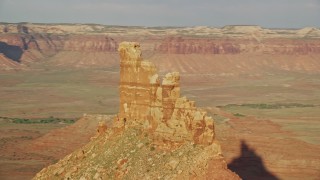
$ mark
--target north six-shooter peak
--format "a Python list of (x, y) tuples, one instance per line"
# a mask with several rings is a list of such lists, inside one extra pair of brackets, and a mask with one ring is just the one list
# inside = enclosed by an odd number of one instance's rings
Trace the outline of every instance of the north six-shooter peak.
[(194, 101), (190, 101), (185, 97), (180, 97), (180, 88), (179, 83), (180, 77), (178, 72), (167, 73), (161, 82), (156, 68), (154, 64), (148, 61), (144, 61), (141, 56), (141, 52), (139, 43), (131, 42), (123, 42), (119, 45), (120, 63), (120, 110), (118, 115), (114, 121), (114, 127), (120, 129), (140, 124), (153, 135), (155, 139), (160, 140), (178, 142), (192, 141), (196, 144), (210, 145), (214, 142), (215, 136), (213, 119), (207, 115), (205, 111), (196, 107)]

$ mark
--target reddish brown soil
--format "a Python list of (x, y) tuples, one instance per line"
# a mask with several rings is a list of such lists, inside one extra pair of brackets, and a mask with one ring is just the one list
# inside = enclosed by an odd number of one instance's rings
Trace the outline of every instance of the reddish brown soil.
[(300, 140), (295, 139), (293, 133), (282, 129), (280, 126), (267, 119), (263, 120), (252, 117), (237, 118), (231, 114), (215, 109), (214, 112), (229, 118), (231, 119), (226, 123), (218, 125), (216, 129), (218, 137), (222, 145), (222, 149), (228, 163), (228, 167), (235, 172), (241, 177), (245, 179), (303, 179), (307, 177), (311, 179), (317, 179), (320, 174), (320, 160), (320, 149), (319, 145), (310, 144)]
[[(61, 158), (87, 143), (96, 132), (97, 125), (100, 120), (93, 118), (82, 118), (75, 123), (75, 124), (61, 128), (50, 130), (48, 131), (50, 132), (23, 130), (29, 127), (17, 127), (20, 129), (11, 129), (7, 128), (0, 131), (1, 135), (0, 155), (0, 179), (30, 179), (39, 171), (44, 167), (56, 162)], [(45, 128), (48, 126), (52, 126), (52, 124), (47, 124), (42, 126)]]
[[(236, 152), (230, 147), (228, 139), (223, 143), (224, 152), (231, 153), (235, 153), (231, 156), (226, 156), (230, 168), (242, 177), (246, 179), (255, 179), (263, 177), (276, 177), (280, 179), (303, 179), (308, 176), (311, 179), (316, 179), (319, 175), (319, 146), (308, 144), (302, 141), (298, 141), (290, 138), (286, 139), (265, 137), (261, 135), (260, 137), (244, 136), (234, 140), (238, 145), (232, 148), (238, 147)], [(241, 150), (241, 153), (238, 151)]]
[[(319, 177), (320, 157), (319, 153), (320, 149), (319, 145), (314, 145), (295, 139), (293, 133), (282, 129), (280, 126), (267, 119), (263, 120), (252, 117), (246, 117), (238, 118), (231, 114), (216, 108), (212, 108), (211, 112), (231, 119), (225, 123), (216, 123), (216, 128), (218, 139), (222, 145), (222, 149), (229, 168), (245, 179), (303, 179), (308, 176), (311, 180)], [(5, 179), (18, 179), (31, 177), (42, 168), (54, 162), (88, 142), (90, 138), (95, 132), (97, 121), (88, 120), (83, 118), (73, 125), (52, 131), (38, 139), (39, 133), (26, 131), (16, 131), (12, 130), (3, 132), (3, 138), (5, 135), (30, 136), (30, 140), (26, 139), (15, 140), (13, 139), (3, 145), (2, 144), (1, 177)]]

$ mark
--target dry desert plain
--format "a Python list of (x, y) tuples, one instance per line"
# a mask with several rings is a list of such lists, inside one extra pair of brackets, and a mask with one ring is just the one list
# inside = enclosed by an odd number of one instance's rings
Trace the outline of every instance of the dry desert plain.
[[(57, 161), (66, 155), (86, 144), (95, 133), (98, 122), (102, 119), (107, 119), (118, 112), (119, 98), (118, 90), (119, 82), (119, 59), (117, 51), (118, 44), (123, 41), (135, 41), (140, 42), (144, 58), (153, 62), (157, 67), (161, 76), (173, 70), (181, 73), (181, 94), (196, 102), (197, 106), (203, 107), (215, 120), (217, 138), (222, 146), (222, 151), (228, 163), (228, 167), (244, 179), (319, 179), (320, 173), (320, 30), (316, 28), (306, 28), (298, 30), (286, 29), (266, 29), (256, 26), (227, 26), (222, 28), (202, 27), (179, 28), (175, 27), (133, 27), (69, 24), (33, 24), (27, 23), (15, 24), (1, 23), (0, 28), (0, 124), (0, 179), (30, 179), (43, 168)], [(100, 116), (90, 116), (90, 114), (103, 114)]]

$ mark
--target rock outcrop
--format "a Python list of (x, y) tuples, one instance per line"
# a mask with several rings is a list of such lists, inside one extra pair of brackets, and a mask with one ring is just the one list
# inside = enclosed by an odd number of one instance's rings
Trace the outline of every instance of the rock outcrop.
[(182, 37), (172, 37), (164, 38), (161, 44), (156, 47), (155, 50), (160, 53), (171, 54), (205, 54), (210, 55), (208, 54), (230, 55), (250, 53), (279, 54), (277, 55), (296, 55), (319, 54), (320, 52), (320, 45), (318, 39), (298, 39), (300, 38), (292, 39), (287, 39), (282, 37), (278, 38), (259, 39), (259, 38), (255, 36), (249, 37), (244, 36), (239, 38), (209, 38), (186, 37), (180, 36)]
[(142, 60), (140, 47), (139, 43), (129, 42), (120, 43), (119, 51), (121, 60), (120, 65), (121, 69), (120, 76), (120, 110), (114, 121), (112, 128), (107, 128), (103, 122), (99, 124), (96, 134), (87, 145), (65, 157), (57, 163), (44, 169), (36, 175), (34, 179), (150, 179), (240, 179), (238, 175), (229, 170), (221, 152), (220, 144), (215, 140), (214, 125), (213, 119), (206, 115), (205, 111), (196, 107), (194, 102), (189, 100), (185, 97), (180, 97), (179, 73), (175, 72), (166, 74), (161, 83), (155, 67), (151, 62)]
[[(0, 33), (0, 55), (5, 56), (0, 59), (0, 69), (8, 70), (13, 69), (24, 69), (35, 62), (50, 59), (50, 64), (61, 66), (62, 65), (66, 66), (87, 67), (98, 65), (100, 68), (102, 63), (107, 66), (114, 64), (112, 54), (116, 54), (117, 46), (117, 42), (108, 36), (102, 35), (72, 35), (50, 34), (36, 32), (23, 25), (22, 27), (16, 28), (20, 30), (16, 33), (9, 32), (5, 33)], [(88, 61), (89, 57), (91, 61)]]
[(141, 55), (140, 46), (138, 43), (124, 42), (120, 44), (119, 50), (121, 60), (120, 64), (121, 68), (120, 73), (120, 110), (119, 114), (115, 120), (116, 127), (119, 128), (136, 124), (141, 124), (159, 140), (164, 140), (178, 142), (188, 140), (198, 144), (204, 144), (208, 145), (212, 144), (215, 138), (214, 133), (214, 128), (213, 119), (205, 114), (206, 112), (196, 107), (194, 101), (190, 101), (185, 97), (180, 97), (180, 88), (179, 83), (180, 77), (178, 72), (175, 72), (166, 74), (161, 83), (159, 76), (156, 72), (156, 66), (148, 61), (143, 61)]
[[(162, 43), (157, 47), (156, 46), (156, 51), (161, 53), (176, 54), (239, 54), (241, 51), (241, 47), (240, 43), (234, 40), (224, 39), (209, 39), (211, 38), (204, 39), (196, 38), (174, 37), (169, 37), (164, 39), (163, 39)], [(243, 40), (245, 44), (248, 40)]]
[(64, 39), (63, 44), (63, 48), (61, 48), (65, 51), (75, 51), (94, 52), (116, 52), (118, 44), (115, 40), (107, 36), (93, 35), (73, 35), (69, 37)]

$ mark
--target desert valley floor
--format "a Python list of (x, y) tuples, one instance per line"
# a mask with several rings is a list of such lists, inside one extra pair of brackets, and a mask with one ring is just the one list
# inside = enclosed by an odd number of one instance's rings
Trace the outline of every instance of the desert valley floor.
[[(90, 114), (101, 114), (101, 118), (109, 119), (109, 126), (113, 115), (119, 111), (119, 58), (116, 50), (117, 44), (124, 40), (132, 40), (139, 41), (144, 52), (143, 57), (157, 65), (161, 76), (170, 71), (180, 71), (182, 95), (196, 101), (198, 106), (204, 108), (215, 121), (217, 138), (220, 143), (229, 168), (245, 179), (318, 179), (320, 175), (320, 42), (320, 29), (286, 30), (270, 30), (257, 27), (226, 27), (222, 29), (199, 27), (184, 29), (163, 28), (151, 29), (123, 27), (106, 27), (95, 25), (72, 25), (51, 26), (27, 24), (19, 28), (14, 24), (2, 24), (10, 32), (0, 33), (0, 41), (6, 44), (3, 51), (0, 55), (0, 179), (30, 179), (44, 167), (56, 162), (66, 155), (86, 144), (95, 133), (100, 118), (90, 118)], [(11, 46), (21, 47), (25, 46), (23, 38), (27, 39), (28, 48), (24, 49), (19, 61), (15, 61), (4, 55), (5, 49)], [(213, 41), (213, 45), (200, 50), (195, 48)], [(66, 26), (75, 28), (71, 32)], [(145, 38), (140, 34), (149, 34)]]

